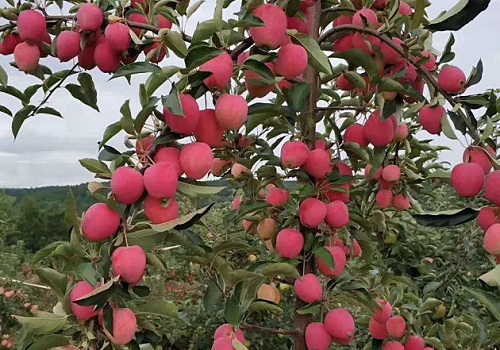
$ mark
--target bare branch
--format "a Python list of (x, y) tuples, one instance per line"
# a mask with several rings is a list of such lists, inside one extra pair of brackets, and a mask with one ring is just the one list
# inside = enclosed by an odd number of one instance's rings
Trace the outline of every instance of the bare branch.
[(247, 49), (251, 47), (253, 43), (253, 39), (250, 37), (249, 37), (244, 40), (234, 49), (230, 52), (231, 57), (233, 60), (237, 59), (237, 57)]
[(36, 114), (39, 110), (49, 99), (52, 95), (74, 71), (78, 66), (78, 64), (75, 64), (60, 80), (57, 84), (54, 85), (52, 89), (51, 88), (49, 92), (33, 111), (33, 112), (30, 113), (30, 117)]

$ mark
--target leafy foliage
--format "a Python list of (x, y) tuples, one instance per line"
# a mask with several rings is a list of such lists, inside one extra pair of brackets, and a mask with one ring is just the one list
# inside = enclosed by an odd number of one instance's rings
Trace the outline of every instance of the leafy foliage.
[[(291, 1), (263, 6), (257, 2), (243, 2), (239, 11), (228, 20), (225, 15), (231, 2), (216, 0), (212, 19), (198, 23), (191, 37), (185, 31), (185, 24), (203, 4), (146, 0), (83, 4), (72, 0), (41, 3), (8, 1), (0, 13), (9, 22), (0, 28), (11, 40), (19, 33), (24, 41), (14, 49), (15, 66), (41, 81), (23, 92), (14, 86), (4, 69), (0, 69), (0, 92), (18, 99), (22, 105), (17, 112), (2, 107), (1, 112), (11, 116), (14, 139), (28, 119), (40, 113), (63, 116), (46, 103), (61, 87), (82, 104), (99, 111), (98, 94), (91, 74), (80, 70), (96, 67), (103, 73), (113, 73), (112, 79), (144, 74), (147, 80), (139, 85), (140, 112), (134, 114), (127, 99), (120, 107), (116, 122), (108, 126), (100, 139), (98, 157), (78, 160), (96, 179), (86, 187), (80, 185), (67, 194), (65, 189), (39, 189), (31, 191), (11, 190), (0, 197), (1, 254), (17, 268), (29, 259), (22, 247), (30, 251), (35, 281), (51, 291), (52, 307), (13, 316), (21, 327), (17, 348), (34, 350), (67, 345), (104, 349), (120, 345), (191, 349), (211, 347), (213, 330), (225, 321), (230, 330), (245, 330), (248, 343), (227, 335), (234, 349), (307, 349), (305, 331), (312, 320), (323, 321), (330, 310), (345, 307), (356, 321), (356, 327), (340, 338), (327, 328), (339, 348), (378, 349), (384, 344), (371, 333), (369, 324), (381, 298), (408, 322), (402, 343), (416, 333), (435, 349), (491, 348), (500, 342), (498, 273), (482, 247), (482, 236), (474, 221), (493, 196), (469, 192), (478, 179), (459, 179), (438, 159), (445, 148), (419, 137), (422, 129), (457, 141), (459, 131), (469, 145), (463, 162), (478, 163), (479, 178), (500, 167), (495, 155), (499, 118), (498, 90), (467, 96), (464, 91), (481, 81), (484, 68), (481, 59), (468, 77), (458, 68), (444, 65), (455, 57), (452, 35), (439, 59), (431, 47), (432, 31), (460, 29), (488, 7), (489, 1), (463, 1), (434, 21), (427, 20), (425, 0), (414, 1), (411, 6), (401, 1)], [(73, 67), (54, 72), (41, 64), (37, 55), (23, 56), (23, 48), (64, 59), (63, 33), (79, 36), (75, 51), (81, 54)], [(310, 304), (295, 296), (290, 286), (307, 274), (320, 275), (321, 298)], [(126, 47), (118, 51), (113, 40), (112, 24), (125, 30)], [(42, 42), (41, 32), (25, 30), (39, 21), (54, 38), (54, 43)], [(112, 148), (108, 142), (121, 132), (126, 135), (123, 149)], [(318, 225), (307, 224), (305, 218), (327, 208)], [(88, 282), (92, 291), (76, 296), (76, 283)], [(318, 212), (306, 213), (305, 199), (316, 199)], [(160, 66), (167, 53), (177, 56), (177, 65)], [(224, 182), (207, 184), (199, 181), (210, 172)], [(310, 26), (306, 29), (285, 27), (295, 20)], [(206, 110), (214, 103), (216, 109), (199, 111), (198, 99), (204, 97)], [(130, 336), (117, 340), (116, 324)], [(31, 100), (43, 91), (43, 98), (37, 106)], [(285, 46), (297, 53), (292, 57), (282, 53)], [(269, 32), (267, 15), (272, 15), (273, 31)], [(60, 16), (48, 15), (56, 7), (63, 12)], [(114, 318), (126, 311), (127, 322)], [(298, 147), (288, 155), (284, 145)], [(7, 252), (17, 241), (18, 253)], [(458, 199), (454, 193), (466, 193), (467, 199)], [(81, 314), (79, 306), (90, 312), (89, 317)], [(264, 333), (278, 334), (272, 339), (264, 338)], [(85, 23), (91, 16), (98, 23)], [(160, 87), (171, 92), (162, 96)]]

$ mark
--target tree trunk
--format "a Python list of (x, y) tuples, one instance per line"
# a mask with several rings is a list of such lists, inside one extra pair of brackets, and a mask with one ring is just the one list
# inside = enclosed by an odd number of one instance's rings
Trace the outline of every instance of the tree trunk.
[[(316, 130), (316, 106), (319, 95), (319, 81), (318, 72), (309, 65), (304, 74), (304, 81), (310, 85), (311, 89), (304, 111), (299, 119), (300, 134), (311, 149), (314, 147)], [(312, 322), (312, 315), (300, 315), (295, 312), (294, 317), (294, 328), (300, 332), (294, 336), (294, 350), (307, 350), (304, 334), (307, 325)], [(313, 38), (317, 39), (319, 35), (319, 24), (321, 12), (321, 1), (316, 1), (315, 5), (310, 9), (313, 13), (311, 17), (310, 34)], [(315, 273), (314, 261), (311, 259), (304, 262), (304, 265), (299, 267), (301, 274)], [(295, 311), (308, 304), (297, 298), (295, 305)], [(307, 233), (307, 229), (302, 227), (300, 232)]]

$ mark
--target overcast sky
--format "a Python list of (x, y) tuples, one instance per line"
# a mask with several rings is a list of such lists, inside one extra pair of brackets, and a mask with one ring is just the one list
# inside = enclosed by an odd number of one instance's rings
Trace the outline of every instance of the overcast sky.
[[(135, 76), (130, 87), (123, 78), (108, 82), (109, 76), (97, 72), (92, 73), (98, 94), (99, 113), (73, 99), (66, 90), (58, 90), (50, 100), (49, 106), (57, 109), (63, 114), (64, 120), (53, 116), (38, 115), (26, 121), (15, 142), (11, 132), (11, 118), (4, 114), (0, 115), (0, 187), (35, 187), (49, 185), (76, 184), (92, 180), (92, 175), (78, 164), (78, 159), (97, 156), (97, 143), (100, 139), (106, 126), (120, 118), (119, 108), (125, 99), (130, 99), (134, 115), (138, 112), (139, 105), (137, 95), (138, 85), (142, 80)], [(470, 92), (483, 91), (488, 88), (500, 87), (500, 72), (498, 68), (500, 64), (500, 29), (498, 22), (500, 11), (500, 0), (492, 0), (488, 10), (456, 34), (456, 43), (453, 50), (458, 54), (453, 63), (463, 68), (467, 75), (480, 57), (484, 60), (485, 72), (483, 81)], [(0, 65), (9, 73), (9, 82), (21, 90), (40, 81), (9, 67), (12, 57), (0, 56)], [(206, 20), (213, 12), (214, 0), (207, 0), (190, 20), (190, 34), (198, 21)], [(459, 0), (435, 0), (429, 10), (430, 18), (434, 18), (443, 10), (451, 8)], [(449, 161), (458, 162), (463, 149), (458, 142), (451, 142), (444, 140), (454, 150), (443, 156)], [(8, 107), (15, 113), (20, 107), (19, 101), (5, 94), (0, 94), (0, 104)], [(52, 69), (57, 70), (71, 67), (71, 63), (60, 64), (55, 58), (49, 58), (42, 61)], [(441, 33), (434, 37), (434, 47), (440, 51), (447, 41), (448, 33)], [(112, 145), (123, 148), (123, 137), (118, 136)], [(165, 59), (161, 64), (168, 65), (181, 63), (177, 60)], [(38, 103), (44, 97), (36, 94), (31, 103)], [(169, 87), (165, 86), (159, 93), (167, 94)], [(6, 5), (5, 0), (0, 0), (0, 9)]]

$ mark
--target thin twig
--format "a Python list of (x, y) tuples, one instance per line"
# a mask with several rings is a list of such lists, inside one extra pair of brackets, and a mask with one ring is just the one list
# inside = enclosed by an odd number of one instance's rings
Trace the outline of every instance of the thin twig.
[[(321, 44), (333, 35), (345, 31), (355, 31), (374, 36), (378, 38), (394, 50), (409, 63), (415, 66), (416, 68), (426, 81), (431, 85), (432, 85), (454, 108), (457, 104), (451, 95), (446, 92), (441, 88), (436, 80), (428, 70), (421, 65), (417, 64), (412, 58), (408, 57), (403, 49), (397, 45), (388, 37), (379, 33), (378, 31), (368, 28), (362, 28), (350, 25), (344, 25), (330, 29), (320, 36), (318, 43)], [(461, 109), (458, 109), (457, 112), (468, 128), (468, 134), (476, 143), (480, 143), (480, 137), (470, 121)]]
[(336, 7), (334, 8), (327, 8), (322, 10), (322, 13), (328, 13), (343, 12), (347, 12), (356, 13), (357, 11), (356, 9), (347, 7)]
[(253, 43), (253, 39), (250, 37), (249, 37), (244, 40), (234, 49), (230, 52), (230, 55), (233, 60), (236, 59), (237, 59), (237, 57), (247, 49), (251, 47)]
[(277, 334), (290, 335), (296, 335), (300, 333), (296, 330), (291, 330), (277, 329), (248, 324), (249, 323), (244, 323), (241, 327), (241, 329), (248, 331), (257, 331), (263, 333)]
[(31, 116), (32, 116), (37, 113), (40, 108), (46, 103), (52, 95), (62, 84), (72, 73), (78, 66), (78, 62), (63, 76), (59, 82), (55, 85), (33, 111), (31, 114), (30, 112)]
[(316, 110), (317, 112), (326, 111), (332, 111), (332, 110), (336, 111), (351, 110), (363, 112), (367, 110), (366, 109), (365, 107), (357, 106), (330, 106), (326, 107), (317, 107)]

